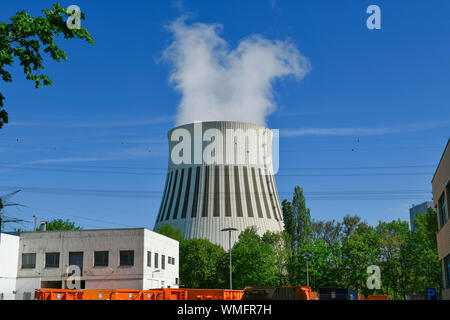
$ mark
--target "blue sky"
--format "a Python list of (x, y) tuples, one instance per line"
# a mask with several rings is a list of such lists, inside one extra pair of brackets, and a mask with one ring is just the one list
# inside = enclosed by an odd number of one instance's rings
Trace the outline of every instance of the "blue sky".
[[(35, 90), (33, 83), (25, 79), (18, 65), (12, 66), (13, 83), (0, 83), (0, 91), (6, 98), (5, 105), (11, 121), (0, 130), (0, 194), (24, 188), (13, 200), (26, 206), (8, 209), (6, 215), (31, 221), (36, 214), (38, 219), (67, 218), (86, 228), (140, 226), (152, 228), (159, 208), (168, 160), (166, 134), (173, 127), (180, 96), (169, 83), (170, 65), (161, 57), (172, 37), (166, 26), (183, 14), (190, 14), (188, 22), (218, 23), (224, 26), (220, 35), (233, 49), (246, 37), (256, 34), (268, 39), (290, 40), (311, 63), (311, 71), (300, 81), (287, 77), (274, 82), (276, 110), (267, 119), (268, 127), (280, 130), (280, 170), (276, 180), (281, 199), (290, 198), (295, 185), (300, 185), (305, 191), (313, 219), (340, 219), (346, 214), (357, 214), (370, 224), (397, 219), (409, 220), (408, 208), (412, 204), (431, 199), (431, 179), (450, 134), (450, 25), (448, 1), (267, 1), (149, 1), (107, 2), (78, 0), (74, 2), (60, 2), (65, 7), (76, 3), (87, 16), (82, 23), (91, 33), (95, 41), (94, 46), (78, 40), (57, 40), (70, 58), (62, 63), (46, 60), (46, 74), (54, 81), (52, 86)], [(5, 21), (22, 8), (35, 17), (44, 8), (50, 7), (53, 1), (14, 1), (0, 4), (0, 21)], [(381, 7), (382, 30), (367, 30), (365, 9), (373, 3)], [(31, 228), (33, 223), (26, 223), (20, 227)]]

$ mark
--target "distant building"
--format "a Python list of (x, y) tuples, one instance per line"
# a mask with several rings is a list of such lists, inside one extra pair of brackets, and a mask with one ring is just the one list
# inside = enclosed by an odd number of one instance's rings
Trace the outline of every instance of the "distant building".
[(67, 231), (52, 231), (26, 232), (20, 234), (19, 254), (18, 265), (16, 261), (17, 277), (17, 292), (16, 299), (33, 299), (35, 288), (68, 288), (73, 283), (69, 277), (73, 271), (69, 270), (69, 266), (78, 266), (81, 272), (79, 281), (81, 289), (147, 289), (163, 287), (178, 288), (179, 279), (179, 242), (144, 228), (135, 229), (110, 229)]
[(16, 285), (17, 269), (18, 260), (19, 242), (19, 238), (18, 236), (5, 233), (1, 233), (0, 236), (0, 300), (14, 300), (15, 298)]
[(426, 213), (428, 210), (428, 208), (432, 208), (433, 206), (433, 202), (431, 201), (427, 201), (420, 204), (416, 205), (413, 204), (411, 208), (409, 209), (410, 217), (410, 226), (411, 230), (414, 230), (414, 221), (418, 213), (423, 212), (421, 213)]
[(434, 203), (434, 207), (437, 208), (438, 231), (437, 236), (438, 255), (442, 265), (443, 277), (442, 299), (450, 300), (450, 225), (449, 218), (450, 186), (450, 138), (445, 149), (432, 180), (432, 190)]

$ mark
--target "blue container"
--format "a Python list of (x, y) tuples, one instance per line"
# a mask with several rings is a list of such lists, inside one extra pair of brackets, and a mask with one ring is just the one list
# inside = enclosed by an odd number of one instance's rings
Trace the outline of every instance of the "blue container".
[(319, 300), (358, 300), (358, 292), (355, 290), (350, 289), (346, 288), (319, 288), (318, 292), (319, 294)]

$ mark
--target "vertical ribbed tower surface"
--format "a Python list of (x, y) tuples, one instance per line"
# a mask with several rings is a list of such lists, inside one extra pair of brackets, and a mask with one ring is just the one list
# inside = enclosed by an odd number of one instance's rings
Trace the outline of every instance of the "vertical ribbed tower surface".
[[(240, 232), (251, 226), (256, 226), (259, 234), (269, 231), (279, 232), (283, 230), (282, 211), (273, 173), (272, 156), (272, 146), (273, 132), (265, 127), (253, 124), (231, 121), (215, 121), (213, 122), (197, 122), (177, 127), (168, 132), (169, 146), (169, 163), (164, 192), (155, 227), (159, 227), (167, 223), (182, 231), (184, 238), (205, 238), (228, 249), (229, 233), (220, 231), (225, 228), (237, 228)], [(239, 232), (232, 232), (232, 244), (237, 240)]]

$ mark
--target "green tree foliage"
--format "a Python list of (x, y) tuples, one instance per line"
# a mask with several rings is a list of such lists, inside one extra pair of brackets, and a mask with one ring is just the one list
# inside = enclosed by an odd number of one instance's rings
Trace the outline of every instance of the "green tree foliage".
[(411, 248), (409, 251), (410, 264), (413, 271), (410, 278), (411, 292), (425, 292), (426, 288), (432, 287), (440, 290), (442, 286), (442, 271), (437, 252), (437, 243), (436, 234), (438, 230), (436, 210), (435, 212), (431, 207), (426, 213), (419, 213), (414, 220), (415, 227), (411, 234), (410, 243)]
[[(45, 15), (34, 18), (28, 15), (25, 11), (21, 11), (9, 19), (9, 23), (0, 22), (0, 74), (4, 82), (12, 82), (12, 76), (4, 67), (11, 66), (16, 58), (22, 67), (27, 79), (35, 82), (35, 87), (38, 88), (44, 85), (51, 85), (51, 81), (48, 76), (41, 72), (44, 68), (42, 52), (49, 54), (52, 59), (58, 62), (62, 59), (67, 60), (66, 52), (61, 49), (54, 43), (55, 37), (61, 34), (67, 39), (78, 38), (93, 44), (94, 42), (88, 31), (82, 27), (78, 29), (68, 29), (65, 19), (74, 13), (69, 12), (58, 3), (51, 8), (42, 10)], [(8, 123), (8, 113), (3, 109), (5, 97), (0, 92), (0, 129), (4, 123)], [(81, 14), (81, 19), (84, 19), (84, 14)]]
[(46, 230), (48, 231), (65, 230), (79, 230), (83, 229), (75, 224), (75, 223), (68, 220), (58, 219), (54, 219), (52, 220), (47, 222), (46, 226)]
[(313, 234), (310, 212), (310, 208), (306, 208), (306, 203), (303, 191), (298, 185), (294, 189), (294, 193), (292, 202), (285, 200), (282, 203), (283, 214), (285, 226), (285, 231), (291, 238), (291, 246), (294, 251), (298, 251), (298, 249), (301, 245), (306, 244)]
[(290, 236), (285, 232), (273, 232), (267, 231), (261, 238), (262, 241), (270, 246), (275, 259), (275, 263), (276, 273), (274, 282), (278, 285), (289, 285), (290, 283), (289, 275), (288, 271), (290, 262), (293, 255), (293, 252), (290, 246), (291, 240)]
[(182, 235), (182, 233), (180, 229), (176, 229), (171, 225), (167, 223), (158, 228), (155, 228), (154, 231), (160, 234), (164, 235), (168, 237), (176, 240), (180, 242), (182, 242), (184, 239)]
[(225, 250), (221, 246), (213, 244), (205, 239), (188, 239), (180, 243), (180, 284), (187, 288), (224, 288), (225, 284), (225, 273), (227, 257)]
[[(373, 227), (369, 226), (364, 222), (358, 222), (358, 224), (351, 224), (351, 228), (344, 227), (344, 237), (342, 238), (341, 249), (341, 262), (340, 273), (342, 286), (354, 289), (366, 294), (370, 293), (367, 288), (366, 284), (368, 276), (367, 271), (367, 267), (371, 265), (377, 265), (379, 260), (379, 239)], [(352, 219), (353, 222), (360, 219)], [(345, 217), (343, 222), (345, 225)]]
[(277, 260), (271, 242), (274, 238), (270, 235), (267, 236), (265, 241), (257, 234), (256, 227), (249, 227), (240, 233), (238, 242), (236, 242), (232, 249), (233, 269), (233, 286), (239, 289), (243, 289), (247, 286), (269, 286), (279, 284), (280, 278), (278, 275), (278, 270), (276, 264)]

